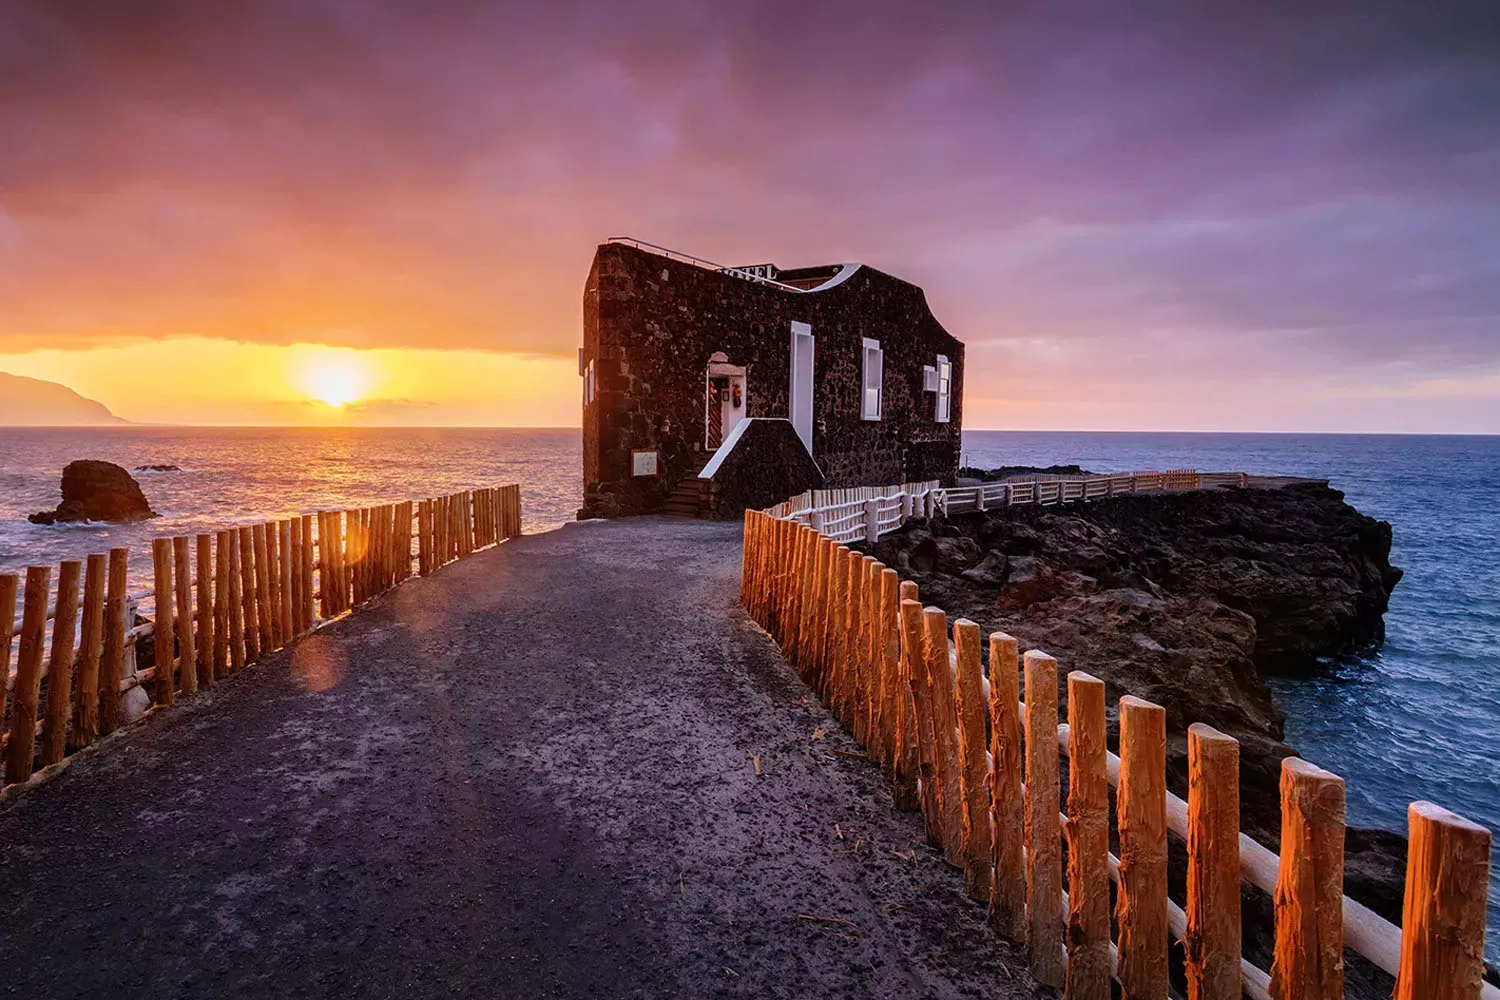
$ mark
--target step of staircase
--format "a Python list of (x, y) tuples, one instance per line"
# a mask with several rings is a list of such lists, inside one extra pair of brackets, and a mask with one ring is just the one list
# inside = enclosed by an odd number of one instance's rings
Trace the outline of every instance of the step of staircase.
[(669, 515), (695, 518), (701, 516), (700, 502), (701, 487), (698, 475), (707, 464), (709, 456), (705, 456), (676, 484), (663, 505), (661, 512)]

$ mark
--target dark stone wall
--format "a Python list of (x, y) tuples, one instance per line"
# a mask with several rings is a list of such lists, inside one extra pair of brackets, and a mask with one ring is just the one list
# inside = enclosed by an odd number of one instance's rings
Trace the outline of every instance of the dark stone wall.
[(752, 419), (710, 480), (707, 505), (709, 514), (719, 519), (737, 519), (748, 509), (763, 509), (808, 490), (823, 487), (825, 479), (787, 419)]
[[(886, 484), (930, 477), (950, 481), (957, 473), (962, 420), (963, 345), (940, 327), (917, 286), (864, 266), (838, 286), (824, 291), (798, 294), (676, 261), (623, 244), (602, 244), (597, 250), (584, 293), (584, 363), (595, 363), (597, 394), (584, 408), (585, 515), (608, 516), (657, 510), (678, 481), (704, 463), (704, 374), (711, 354), (723, 351), (730, 364), (746, 366), (747, 417), (788, 417), (791, 322), (810, 323), (815, 341), (814, 457), (829, 487)], [(869, 422), (859, 418), (863, 337), (880, 340), (884, 354), (883, 419)], [(935, 421), (936, 394), (922, 390), (922, 366), (935, 364), (940, 353), (953, 362), (952, 420), (940, 424)], [(632, 449), (660, 450), (660, 476), (631, 478)]]

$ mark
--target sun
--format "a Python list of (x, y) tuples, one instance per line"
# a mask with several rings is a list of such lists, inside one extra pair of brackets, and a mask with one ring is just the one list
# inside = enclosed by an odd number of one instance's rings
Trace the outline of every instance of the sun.
[(354, 351), (324, 353), (308, 360), (300, 371), (301, 388), (308, 396), (336, 409), (340, 409), (363, 398), (369, 389), (371, 378), (368, 366)]

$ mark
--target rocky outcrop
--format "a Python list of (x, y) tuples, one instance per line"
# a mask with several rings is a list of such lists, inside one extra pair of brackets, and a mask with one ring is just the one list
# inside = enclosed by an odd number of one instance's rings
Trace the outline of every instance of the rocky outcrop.
[(971, 480), (977, 482), (994, 482), (1017, 478), (1028, 478), (1032, 476), (1083, 476), (1093, 474), (1075, 464), (1055, 465), (1044, 467), (1019, 465), (1015, 466), (1004, 466), (992, 469), (980, 469), (966, 466), (959, 469), (958, 475), (961, 480)]
[(174, 464), (159, 463), (138, 466), (134, 467), (133, 471), (140, 472), (178, 472), (182, 471), (180, 467)]
[[(1096, 503), (1047, 507), (1025, 506), (914, 523), (868, 548), (876, 557), (919, 585), (922, 602), (1017, 636), (1023, 649), (1042, 648), (1058, 657), (1063, 672), (1080, 669), (1106, 680), (1111, 704), (1128, 693), (1166, 706), (1169, 731), (1169, 783), (1178, 795), (1186, 794), (1186, 726), (1205, 721), (1241, 741), (1243, 830), (1274, 848), (1279, 835), (1279, 762), (1295, 751), (1283, 741), (1283, 719), (1263, 678), (1269, 673), (1308, 670), (1321, 659), (1368, 650), (1384, 640), (1383, 612), (1402, 571), (1390, 565), (1391, 526), (1362, 515), (1323, 483), (1302, 482), (1277, 489), (1241, 489), (1124, 496)], [(1375, 831), (1350, 830), (1346, 890), (1390, 919), (1399, 919), (1405, 851), (1402, 837)], [(1258, 890), (1247, 890), (1247, 952), (1268, 954), (1269, 924), (1249, 917), (1270, 904)]]
[(37, 524), (87, 521), (134, 522), (156, 517), (139, 485), (124, 468), (109, 462), (93, 460), (81, 460), (69, 463), (64, 469), (61, 482), (61, 502), (56, 509), (31, 515), (28, 520)]

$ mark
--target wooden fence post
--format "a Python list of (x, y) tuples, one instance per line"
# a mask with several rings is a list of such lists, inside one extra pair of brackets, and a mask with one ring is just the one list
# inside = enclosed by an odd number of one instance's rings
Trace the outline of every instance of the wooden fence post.
[(154, 582), (154, 620), (153, 624), (154, 686), (155, 701), (160, 705), (169, 706), (174, 703), (176, 690), (175, 669), (175, 643), (172, 540), (168, 538), (155, 538), (152, 543)]
[(238, 529), (229, 529), (223, 533), (229, 552), (229, 561), (227, 581), (226, 620), (228, 632), (228, 656), (230, 672), (238, 672), (246, 666), (246, 635), (241, 546), (241, 536)]
[(1026, 873), (1024, 862), (1025, 815), (1023, 794), (1018, 641), (1005, 633), (995, 632), (990, 635), (990, 701), (992, 770), (991, 775), (991, 805), (993, 816), (993, 878), (988, 921), (996, 932), (1013, 941), (1025, 939)]
[(878, 735), (874, 729), (876, 707), (879, 699), (879, 682), (877, 657), (879, 624), (879, 580), (884, 567), (875, 557), (867, 555), (862, 560), (862, 578), (860, 617), (860, 630), (856, 652), (859, 682), (857, 699), (853, 706), (852, 728), (858, 740), (872, 759), (879, 760)]
[(6, 677), (7, 683), (0, 687), (0, 722), (4, 721), (6, 703), (11, 651), (15, 629), (15, 614), (19, 585), (19, 576), (14, 573), (0, 573), (0, 676)]
[(108, 559), (104, 644), (100, 677), (100, 733), (106, 735), (118, 728), (119, 710), (119, 687), (123, 674), (126, 634), (128, 628), (126, 611), (129, 549), (122, 547), (110, 548)]
[(67, 734), (72, 706), (71, 690), (75, 632), (78, 616), (79, 586), (82, 564), (75, 559), (60, 563), (56, 594), (52, 639), (47, 678), (47, 697), (41, 744), (40, 763), (45, 767), (61, 761), (65, 755)]
[(800, 524), (791, 524), (786, 579), (786, 626), (780, 643), (785, 659), (795, 667), (800, 663), (798, 645), (800, 632), (802, 627), (802, 594), (805, 581), (803, 575), (806, 541), (805, 531)]
[[(19, 575), (14, 573), (0, 573), (0, 671), (7, 679), (6, 687), (10, 686), (8, 682), (11, 650), (15, 631), (15, 619), (16, 601), (19, 591)], [(0, 689), (0, 720), (4, 720), (6, 695), (5, 689)]]
[(896, 744), (894, 752), (893, 796), (895, 808), (905, 811), (917, 811), (920, 807), (917, 779), (919, 774), (920, 760), (917, 742), (916, 712), (911, 691), (912, 649), (905, 637), (902, 622), (902, 604), (908, 600), (919, 605), (918, 587), (913, 581), (900, 581), (896, 599), (888, 603), (887, 612), (896, 662), (893, 668), (896, 687), (894, 694), (898, 707), (896, 722)]
[(280, 602), (280, 562), (278, 548), (278, 532), (276, 522), (264, 522), (260, 526), (264, 536), (266, 556), (266, 606), (262, 608), (263, 622), (269, 626), (263, 645), (266, 651), (280, 648), (284, 641), (281, 625)]
[(305, 633), (310, 630), (315, 619), (315, 593), (313, 583), (314, 560), (313, 545), (313, 515), (302, 515), (300, 519), (302, 527), (301, 537), (302, 555), (301, 563), (302, 581), (301, 631)]
[(284, 519), (274, 523), (272, 527), (278, 537), (278, 561), (277, 566), (279, 581), (277, 588), (278, 612), (280, 627), (280, 642), (282, 646), (289, 645), (294, 634), (292, 617), (294, 600), (293, 589), (293, 558), (291, 522)]
[(27, 567), (22, 623), (18, 652), (16, 681), (12, 695), (10, 737), (6, 753), (5, 784), (26, 781), (31, 776), (34, 759), (35, 736), (42, 661), (46, 639), (46, 624), (51, 576), (50, 567)]
[(230, 628), (231, 611), (230, 606), (231, 590), (230, 577), (232, 566), (231, 556), (234, 533), (230, 530), (218, 530), (215, 535), (214, 643), (212, 654), (213, 673), (216, 680), (227, 676), (231, 659), (231, 648), (233, 641)]
[(916, 599), (903, 599), (900, 607), (903, 649), (907, 659), (906, 670), (913, 698), (920, 800), (927, 837), (930, 844), (940, 847), (942, 815), (939, 788), (939, 771), (936, 736), (927, 666), (926, 641), (922, 606)]
[(240, 581), (238, 593), (242, 609), (244, 654), (237, 669), (247, 664), (258, 660), (260, 651), (259, 635), (258, 606), (256, 595), (258, 575), (255, 566), (254, 527), (246, 526), (237, 529), (237, 543), (233, 555), (238, 564)]
[(991, 795), (987, 754), (986, 724), (987, 708), (984, 697), (979, 625), (967, 619), (958, 619), (952, 624), (957, 667), (956, 716), (959, 727), (963, 808), (963, 854), (965, 887), (970, 899), (988, 903), (992, 894), (993, 843), (991, 821)]
[(289, 519), (290, 569), (291, 578), (289, 589), (291, 596), (290, 630), (291, 636), (300, 636), (305, 630), (303, 623), (303, 570), (302, 519), (299, 515)]
[(430, 535), (431, 531), (431, 520), (432, 500), (421, 500), (418, 504), (419, 528), (418, 526), (419, 572), (420, 576), (427, 576), (431, 571), (432, 548)]
[(814, 607), (808, 639), (808, 664), (804, 674), (814, 691), (819, 690), (828, 667), (829, 651), (834, 623), (834, 564), (838, 557), (836, 544), (822, 534), (812, 532), (814, 553), (811, 601)]
[(831, 704), (831, 693), (834, 689), (841, 670), (844, 650), (843, 641), (847, 619), (848, 568), (851, 551), (844, 545), (834, 545), (830, 551), (828, 594), (828, 633), (824, 640), (823, 667), (814, 680), (813, 690), (825, 704)]
[(933, 718), (939, 767), (939, 796), (942, 844), (945, 859), (956, 867), (963, 867), (963, 800), (962, 769), (958, 744), (955, 684), (948, 642), (946, 614), (940, 608), (928, 607), (923, 610), (924, 635), (926, 642), (926, 660), (930, 687), (932, 694)]
[(1071, 1000), (1110, 1000), (1110, 880), (1108, 860), (1109, 783), (1107, 773), (1107, 738), (1104, 682), (1086, 673), (1076, 670), (1068, 674), (1069, 782), (1067, 833), (1069, 901), (1066, 996)]
[(878, 501), (874, 499), (868, 499), (863, 502), (865, 541), (873, 543), (878, 540), (879, 535), (878, 510)]
[(1063, 938), (1061, 855), (1059, 819), (1060, 807), (1058, 742), (1058, 692), (1056, 659), (1032, 649), (1025, 653), (1026, 813), (1028, 931), (1027, 938), (1029, 962), (1033, 977), (1044, 985), (1060, 988), (1065, 984), (1066, 966)]
[(865, 652), (866, 672), (868, 680), (863, 722), (866, 737), (865, 742), (868, 754), (886, 768), (887, 753), (885, 709), (887, 682), (884, 669), (885, 655), (884, 574), (888, 568), (876, 558), (868, 562), (866, 613), (868, 622)]
[(195, 694), (197, 689), (197, 660), (195, 644), (190, 539), (186, 536), (177, 536), (172, 539), (176, 585), (174, 593), (176, 604), (175, 620), (180, 664), (178, 674), (178, 685), (184, 695)]
[(1475, 1000), (1479, 997), (1484, 966), (1484, 943), (1491, 835), (1486, 828), (1429, 802), (1419, 801), (1408, 806), (1409, 840), (1402, 927), (1401, 959), (1393, 1000)]
[(1167, 868), (1166, 709), (1132, 696), (1124, 696), (1119, 702), (1120, 764), (1117, 809), (1120, 850), (1120, 882), (1116, 912), (1119, 931), (1118, 975), (1124, 1000), (1166, 1000), (1169, 988), (1168, 954), (1169, 944)]
[(1197, 722), (1188, 728), (1189, 793), (1188, 798), (1188, 853), (1187, 932), (1184, 944), (1189, 1000), (1238, 1000), (1241, 995), (1241, 936), (1239, 836), (1238, 741), (1206, 725)]
[[(91, 745), (97, 739), (99, 720), (99, 679), (104, 633), (104, 611), (107, 581), (107, 556), (103, 553), (92, 553), (87, 558), (80, 630), (80, 645), (78, 657), (78, 675), (74, 700), (72, 745), (79, 748)], [(5, 617), (6, 611), (0, 609), (0, 620)], [(8, 654), (8, 640), (4, 645)]]
[(271, 573), (267, 526), (262, 522), (252, 526), (252, 541), (254, 552), (256, 621), (258, 628), (259, 650), (263, 655), (275, 648), (273, 619), (274, 615), (271, 599)]
[(879, 593), (877, 630), (879, 637), (878, 660), (881, 683), (880, 736), (882, 765), (895, 788), (897, 781), (897, 760), (903, 689), (899, 669), (900, 644), (897, 623), (900, 588), (899, 572), (886, 566), (881, 570), (878, 583)]
[(412, 541), (414, 517), (414, 506), (412, 501), (406, 501), (401, 504), (400, 511), (400, 538), (398, 547), (400, 563), (400, 580), (409, 579), (413, 574), (411, 545)]
[(344, 515), (345, 520), (342, 552), (343, 556), (340, 597), (341, 610), (349, 610), (362, 600), (360, 578), (363, 554), (361, 547), (361, 512), (357, 510), (347, 510)]
[(199, 686), (208, 687), (214, 683), (213, 656), (217, 638), (215, 629), (214, 610), (212, 535), (200, 532), (195, 538), (197, 583), (196, 588), (196, 615), (197, 619), (196, 658), (197, 682)]
[(858, 641), (863, 622), (864, 555), (850, 550), (847, 560), (846, 589), (842, 597), (844, 604), (844, 633), (839, 637), (840, 649), (840, 667), (836, 674), (828, 703), (834, 714), (844, 728), (852, 730), (852, 720), (849, 708), (858, 683)]
[(1282, 760), (1280, 787), (1282, 818), (1278, 876), (1275, 895), (1275, 956), (1271, 971), (1270, 993), (1274, 1000), (1340, 1000), (1344, 997), (1342, 911), (1345, 822), (1345, 791), (1343, 779), (1296, 757)]

